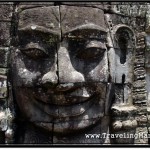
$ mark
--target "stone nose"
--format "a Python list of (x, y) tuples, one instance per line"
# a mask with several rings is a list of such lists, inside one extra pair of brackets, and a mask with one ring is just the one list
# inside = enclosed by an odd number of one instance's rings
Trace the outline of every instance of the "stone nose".
[(85, 81), (84, 77), (81, 73), (74, 69), (73, 65), (72, 65), (68, 50), (66, 49), (68, 48), (64, 47), (61, 46), (58, 52), (58, 64), (59, 82), (62, 83), (72, 83), (83, 82)]
[(57, 72), (49, 72), (47, 73), (43, 76), (41, 81), (42, 83), (42, 85), (47, 86), (56, 86), (58, 82), (58, 77), (56, 73)]

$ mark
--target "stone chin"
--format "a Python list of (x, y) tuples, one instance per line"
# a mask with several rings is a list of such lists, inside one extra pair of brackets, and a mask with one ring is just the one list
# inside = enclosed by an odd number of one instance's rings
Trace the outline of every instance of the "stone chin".
[(72, 121), (68, 122), (56, 123), (57, 124), (51, 123), (43, 123), (45, 122), (38, 123), (34, 123), (36, 126), (48, 131), (48, 132), (61, 133), (59, 134), (75, 133), (76, 131), (83, 130), (90, 127), (94, 125), (101, 120), (99, 119), (101, 118), (96, 118), (96, 120), (95, 118), (93, 122), (93, 119), (89, 120), (83, 120), (74, 122)]
[[(89, 110), (80, 116), (72, 118), (64, 118), (56, 119), (55, 117), (54, 122), (49, 123), (45, 122), (34, 122), (34, 123), (36, 126), (41, 128), (50, 132), (65, 134), (70, 133), (75, 133), (77, 131), (83, 130), (87, 128), (89, 128), (95, 125), (96, 125), (97, 121), (98, 123), (104, 115), (104, 113), (99, 113), (98, 115), (98, 111), (96, 115), (96, 111), (94, 107), (93, 109), (92, 106)], [(93, 118), (92, 116), (93, 114)]]
[[(50, 116), (51, 120), (51, 122), (46, 122), (42, 121), (37, 123), (38, 122), (33, 122), (35, 125), (41, 128), (51, 132), (62, 133), (68, 133), (75, 132), (75, 131), (84, 129), (96, 124), (104, 115), (103, 108), (104, 106), (97, 105), (99, 104), (93, 102), (93, 104), (91, 100), (90, 103), (84, 102), (87, 103), (87, 104), (85, 108), (81, 107), (79, 107), (82, 111), (77, 113), (75, 110), (74, 115), (71, 110), (70, 112), (70, 116), (68, 111), (64, 113), (59, 115), (59, 117), (54, 114), (48, 114), (45, 112), (43, 112), (45, 115)], [(77, 109), (76, 107), (75, 109)]]

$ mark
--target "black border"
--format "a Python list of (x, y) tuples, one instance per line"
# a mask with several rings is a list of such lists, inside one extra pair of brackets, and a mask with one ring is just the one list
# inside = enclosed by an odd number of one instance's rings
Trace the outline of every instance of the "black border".
[(39, 0), (0, 0), (0, 2), (59, 2), (57, 3), (62, 2), (142, 2), (140, 3), (145, 2), (150, 2), (150, 0), (123, 0), (125, 1), (117, 0), (89, 0), (91, 1), (87, 0), (57, 0), (59, 1), (55, 0), (51, 1), (53, 0), (43, 0), (45, 1)]
[[(0, 148), (149, 148), (150, 146), (150, 144), (110, 144), (112, 145), (106, 144), (102, 144), (104, 145), (98, 144), (0, 144)], [(21, 0), (0, 0), (0, 4), (2, 2), (12, 2), (16, 3), (21, 2), (54, 2), (58, 3), (65, 2), (136, 2), (141, 2), (141, 3), (145, 2), (150, 3), (150, 0), (127, 0), (123, 1), (119, 0), (96, 0), (98, 1), (93, 0), (89, 1), (90, 0), (64, 0), (58, 0), (60, 1), (55, 0), (51, 1), (52, 0), (43, 0), (45, 1), (39, 0), (25, 0), (27, 1)]]

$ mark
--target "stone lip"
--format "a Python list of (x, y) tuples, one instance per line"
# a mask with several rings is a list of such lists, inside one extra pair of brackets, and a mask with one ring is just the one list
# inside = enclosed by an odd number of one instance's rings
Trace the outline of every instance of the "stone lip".
[[(44, 103), (44, 102), (38, 100), (37, 102), (37, 99), (35, 103), (40, 107), (44, 108), (44, 111), (49, 115), (57, 118), (58, 117), (72, 117), (79, 116), (84, 113), (85, 113), (86, 110), (90, 108), (93, 104), (94, 103), (92, 99), (88, 100), (84, 102), (71, 105), (60, 105)], [(78, 100), (80, 98), (79, 96)], [(66, 102), (66, 99), (65, 100)]]
[(89, 93), (87, 91), (85, 88), (76, 88), (78, 89), (74, 89), (70, 91), (59, 91), (61, 92), (51, 91), (53, 90), (49, 91), (52, 93), (46, 92), (48, 93), (43, 92), (39, 93), (40, 92), (35, 92), (34, 94), (34, 98), (38, 101), (42, 102), (48, 105), (50, 104), (59, 105), (69, 105), (78, 104), (82, 102), (84, 102), (88, 100), (94, 96), (94, 91)]

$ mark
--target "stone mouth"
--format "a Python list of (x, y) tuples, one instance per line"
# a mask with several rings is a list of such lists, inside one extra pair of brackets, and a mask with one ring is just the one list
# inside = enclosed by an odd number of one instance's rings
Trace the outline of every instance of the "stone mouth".
[(47, 98), (42, 99), (42, 97), (39, 97), (35, 96), (35, 98), (36, 100), (44, 103), (48, 105), (56, 105), (63, 106), (74, 105), (86, 102), (87, 101), (93, 97), (92, 95), (91, 97), (77, 96), (63, 95), (59, 95), (59, 94), (57, 95), (53, 95), (45, 97)]
[(61, 91), (57, 92), (59, 91), (54, 91), (50, 90), (47, 92), (45, 92), (41, 89), (40, 93), (39, 91), (35, 91), (34, 94), (33, 93), (35, 99), (40, 102), (44, 103), (48, 105), (59, 105), (61, 106), (74, 105), (78, 104), (83, 103), (89, 100), (95, 95), (95, 91), (92, 91), (92, 89), (89, 93), (85, 87), (80, 87), (82, 88), (72, 89), (74, 90)]
[[(69, 105), (62, 105), (62, 103), (60, 104), (61, 103), (56, 104), (52, 104), (43, 102), (43, 100), (36, 99), (35, 102), (38, 106), (39, 107), (46, 113), (54, 118), (60, 118), (75, 117), (79, 116), (85, 113), (86, 111), (86, 110), (90, 109), (90, 108), (94, 102), (92, 97), (91, 99), (91, 97), (86, 99), (83, 97), (79, 97), (75, 99), (78, 100), (78, 103), (76, 103)], [(70, 97), (71, 99), (74, 97)], [(69, 99), (65, 99), (66, 101)], [(84, 98), (84, 102), (80, 102), (83, 101)]]

